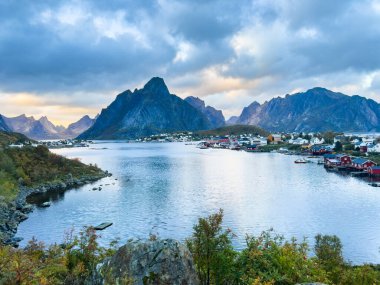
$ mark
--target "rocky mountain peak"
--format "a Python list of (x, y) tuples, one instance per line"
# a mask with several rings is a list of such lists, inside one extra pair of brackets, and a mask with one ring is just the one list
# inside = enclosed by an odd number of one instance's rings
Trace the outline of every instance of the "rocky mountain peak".
[(163, 79), (159, 77), (154, 77), (148, 81), (144, 86), (143, 91), (145, 93), (150, 93), (152, 94), (165, 96), (166, 95), (170, 95), (169, 91)]

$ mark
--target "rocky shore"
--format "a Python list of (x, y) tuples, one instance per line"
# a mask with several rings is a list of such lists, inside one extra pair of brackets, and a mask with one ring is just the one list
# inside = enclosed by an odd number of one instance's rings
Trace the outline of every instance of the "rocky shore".
[(108, 171), (103, 171), (97, 174), (85, 175), (79, 178), (76, 178), (69, 174), (62, 181), (50, 182), (41, 184), (37, 187), (30, 187), (20, 186), (19, 192), (15, 200), (10, 202), (5, 201), (4, 197), (0, 196), (0, 244), (11, 245), (17, 247), (22, 238), (15, 236), (19, 224), (28, 218), (28, 214), (34, 210), (34, 207), (26, 202), (27, 197), (33, 194), (67, 190), (86, 185), (111, 175)]

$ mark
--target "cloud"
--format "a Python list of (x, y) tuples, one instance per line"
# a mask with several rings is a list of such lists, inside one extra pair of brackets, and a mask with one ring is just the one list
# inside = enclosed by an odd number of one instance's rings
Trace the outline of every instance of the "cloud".
[(200, 96), (209, 104), (222, 108), (227, 115), (238, 114), (243, 107), (255, 100), (262, 102), (276, 96), (320, 86), (339, 91), (366, 96), (379, 101), (380, 47), (380, 0), (351, 1), (281, 0), (244, 0), (237, 2), (225, 0), (193, 1), (145, 0), (139, 1), (127, 0), (97, 1), (81, 0), (33, 1), (21, 0), (17, 1), (1, 1), (0, 6), (0, 97), (2, 104), (0, 113), (11, 114), (23, 110), (31, 115), (55, 109), (54, 119), (58, 122), (67, 122), (88, 112), (92, 114), (109, 104), (119, 92), (141, 86), (154, 75), (164, 77), (171, 91), (182, 97), (189, 95)]

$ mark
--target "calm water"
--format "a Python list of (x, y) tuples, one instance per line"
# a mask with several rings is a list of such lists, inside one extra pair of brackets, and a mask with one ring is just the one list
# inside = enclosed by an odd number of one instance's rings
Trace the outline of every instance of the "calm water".
[[(132, 144), (112, 142), (101, 142), (93, 145), (89, 148), (65, 149), (54, 151), (71, 158), (79, 158), (86, 163), (93, 163), (113, 173), (113, 177), (104, 179), (93, 184), (44, 198), (53, 202), (51, 208), (37, 208), (26, 221), (21, 224), (17, 235), (29, 240), (34, 236), (38, 239), (48, 243), (63, 241), (64, 232), (73, 227), (79, 229), (85, 225), (95, 225), (99, 223), (109, 221), (115, 224), (101, 233), (103, 242), (119, 237), (123, 241), (133, 238), (147, 238), (150, 233), (157, 234), (161, 237), (170, 237), (182, 240), (189, 236), (197, 219), (223, 208), (225, 212), (225, 225), (231, 228), (237, 236), (233, 244), (238, 248), (244, 247), (245, 233), (256, 234), (271, 228), (288, 237), (295, 236), (299, 238), (306, 236), (311, 242), (317, 233), (336, 234), (342, 239), (345, 257), (355, 263), (371, 262), (380, 263), (380, 193), (379, 188), (370, 187), (363, 180), (326, 172), (322, 166), (315, 164), (299, 165), (292, 163), (297, 157), (270, 153), (259, 154), (215, 149), (199, 150), (193, 145), (186, 145), (179, 143), (153, 144)], [(93, 186), (103, 185), (103, 191), (92, 191)]]

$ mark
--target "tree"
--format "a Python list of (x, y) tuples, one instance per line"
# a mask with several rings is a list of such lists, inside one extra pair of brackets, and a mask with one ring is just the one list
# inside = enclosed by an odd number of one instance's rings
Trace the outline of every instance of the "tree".
[(340, 240), (337, 236), (333, 235), (332, 236), (328, 235), (324, 235), (318, 234), (315, 238), (315, 245), (314, 247), (315, 253), (319, 261), (327, 271), (331, 271), (335, 269), (334, 268), (342, 266), (344, 262), (342, 254), (342, 245)]
[(224, 231), (221, 225), (223, 220), (223, 211), (219, 209), (219, 212), (206, 218), (200, 218), (194, 228), (193, 236), (187, 240), (187, 245), (193, 256), (196, 267), (201, 283), (205, 285), (216, 284), (233, 284), (234, 274), (234, 261), (236, 254), (231, 245), (232, 234), (229, 229), (225, 230)]
[(345, 144), (344, 146), (344, 150), (347, 151), (351, 151), (355, 150), (355, 145), (353, 144)]
[(343, 147), (341, 142), (339, 141), (336, 142), (334, 147), (335, 151), (342, 151)]

